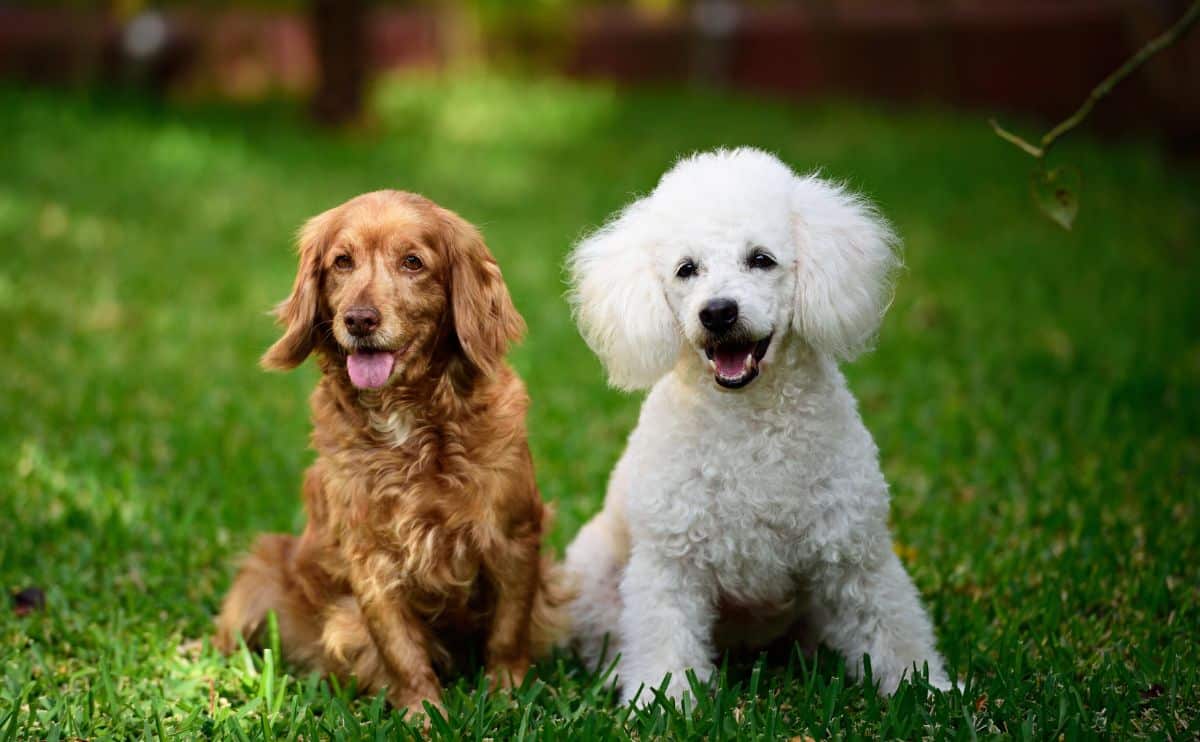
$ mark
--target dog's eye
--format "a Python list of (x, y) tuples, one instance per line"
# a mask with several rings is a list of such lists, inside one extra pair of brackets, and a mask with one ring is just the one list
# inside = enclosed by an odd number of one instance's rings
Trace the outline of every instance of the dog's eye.
[(758, 249), (753, 252), (746, 261), (749, 268), (756, 269), (768, 269), (778, 265), (773, 257), (762, 249)]
[(334, 261), (334, 267), (341, 271), (346, 271), (351, 270), (354, 266), (353, 260), (347, 254), (343, 254), (336, 257)]
[(423, 266), (422, 260), (415, 255), (408, 255), (403, 260), (402, 265), (406, 270), (413, 271), (420, 270)]
[(688, 259), (680, 263), (675, 272), (676, 277), (683, 279), (687, 279), (695, 275), (698, 269), (696, 265), (692, 260)]

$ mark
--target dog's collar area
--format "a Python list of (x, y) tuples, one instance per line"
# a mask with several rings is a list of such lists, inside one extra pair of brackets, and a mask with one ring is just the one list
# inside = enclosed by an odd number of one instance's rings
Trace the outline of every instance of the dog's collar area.
[(773, 333), (758, 341), (735, 340), (714, 342), (707, 345), (705, 350), (716, 384), (727, 389), (740, 389), (750, 384), (759, 374), (759, 364), (767, 352), (773, 337)]

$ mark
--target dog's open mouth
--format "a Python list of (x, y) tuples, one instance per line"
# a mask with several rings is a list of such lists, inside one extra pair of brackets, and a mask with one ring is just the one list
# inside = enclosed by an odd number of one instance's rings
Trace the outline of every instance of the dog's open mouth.
[(726, 389), (738, 389), (746, 386), (759, 375), (759, 363), (765, 356), (773, 336), (769, 335), (758, 341), (731, 341), (710, 343), (705, 350), (714, 374), (715, 382)]
[(370, 349), (359, 349), (348, 354), (346, 361), (347, 370), (351, 383), (358, 389), (376, 389), (385, 385), (391, 377), (397, 357), (403, 353), (404, 349), (398, 351)]

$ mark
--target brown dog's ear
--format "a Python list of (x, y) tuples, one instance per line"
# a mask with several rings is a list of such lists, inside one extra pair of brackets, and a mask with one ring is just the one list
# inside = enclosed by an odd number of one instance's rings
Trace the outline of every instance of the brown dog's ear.
[(310, 355), (316, 345), (316, 326), (319, 298), (321, 259), (331, 232), (336, 210), (330, 210), (310, 219), (301, 230), (298, 238), (299, 252), (299, 267), (290, 296), (278, 304), (274, 310), (278, 323), (285, 328), (284, 335), (265, 352), (259, 363), (268, 370), (288, 370), (296, 367)]
[(511, 342), (518, 341), (524, 334), (525, 322), (513, 305), (499, 267), (476, 228), (454, 213), (444, 209), (439, 209), (443, 237), (449, 259), (449, 294), (455, 333), (466, 358), (484, 374), (490, 374), (503, 359)]

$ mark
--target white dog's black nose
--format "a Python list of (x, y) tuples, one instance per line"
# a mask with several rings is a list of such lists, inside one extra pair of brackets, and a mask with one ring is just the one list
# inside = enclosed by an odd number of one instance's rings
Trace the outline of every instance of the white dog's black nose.
[(698, 314), (702, 325), (711, 332), (717, 333), (729, 330), (738, 319), (738, 305), (736, 301), (724, 298), (718, 298), (707, 301)]

